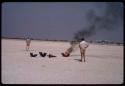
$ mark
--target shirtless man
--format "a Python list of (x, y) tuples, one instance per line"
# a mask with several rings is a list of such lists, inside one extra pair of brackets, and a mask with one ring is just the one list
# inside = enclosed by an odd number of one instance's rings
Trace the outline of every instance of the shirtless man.
[(81, 61), (80, 59), (81, 63), (83, 58), (84, 58), (84, 63), (85, 61), (85, 55), (86, 49), (87, 49), (89, 45), (84, 39), (85, 38), (82, 38), (80, 43), (79, 44), (80, 51), (81, 55)]
[(26, 40), (26, 51), (28, 51), (30, 46), (31, 40), (32, 39), (28, 38)]

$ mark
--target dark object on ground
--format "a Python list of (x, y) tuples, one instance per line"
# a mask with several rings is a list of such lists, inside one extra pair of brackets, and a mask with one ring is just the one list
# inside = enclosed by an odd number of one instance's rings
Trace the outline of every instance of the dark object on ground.
[(47, 54), (48, 53), (39, 52), (39, 53), (41, 57), (45, 57)]
[(36, 54), (30, 53), (31, 58), (32, 57), (36, 57), (38, 55)]
[(55, 55), (49, 54), (48, 56), (49, 58), (56, 57)]
[(63, 53), (62, 53), (60, 54), (64, 57), (69, 57), (70, 54), (65, 55), (67, 54)]

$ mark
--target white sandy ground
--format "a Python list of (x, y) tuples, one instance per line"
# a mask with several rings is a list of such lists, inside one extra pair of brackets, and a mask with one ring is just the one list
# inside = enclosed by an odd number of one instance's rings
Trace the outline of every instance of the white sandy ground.
[(90, 45), (86, 52), (86, 62), (81, 62), (77, 61), (80, 59), (80, 54), (79, 49), (72, 53), (70, 57), (66, 58), (67, 57), (62, 57), (60, 53), (65, 51), (70, 45), (68, 42), (62, 42), (42, 41), (37, 41), (33, 40), (31, 43), (31, 50), (30, 52), (37, 53), (40, 51), (46, 52), (58, 56), (54, 58), (47, 58), (49, 57), (42, 58), (39, 54), (36, 58), (30, 57), (29, 52), (26, 51), (25, 50), (25, 41), (23, 40), (5, 39), (1, 39), (2, 41), (2, 83), (5, 84), (122, 84), (123, 82), (123, 46), (105, 45), (100, 45), (90, 44)]

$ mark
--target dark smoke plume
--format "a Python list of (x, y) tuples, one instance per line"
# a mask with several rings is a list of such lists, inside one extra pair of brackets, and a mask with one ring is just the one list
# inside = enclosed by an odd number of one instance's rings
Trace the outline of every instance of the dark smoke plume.
[(96, 34), (96, 32), (103, 29), (108, 30), (113, 30), (118, 27), (116, 26), (123, 23), (123, 10), (122, 3), (116, 2), (109, 2), (104, 4), (106, 5), (105, 11), (103, 16), (96, 15), (95, 11), (93, 10), (89, 10), (87, 14), (86, 15), (86, 22), (88, 22), (88, 23), (87, 27), (82, 27), (84, 28), (80, 30), (74, 34), (74, 37), (72, 42), (70, 42), (71, 46), (68, 50), (67, 48), (67, 52), (72, 53), (70, 52), (74, 51), (74, 47), (77, 45), (81, 38), (88, 38)]
[(74, 34), (74, 38), (72, 38), (76, 41), (78, 41), (82, 38), (86, 38), (91, 37), (91, 36), (96, 34), (96, 32), (103, 29), (108, 30), (112, 30), (116, 28), (118, 24), (120, 24), (122, 22), (123, 16), (123, 12), (122, 3), (114, 2), (110, 3), (112, 2), (110, 2), (106, 3), (106, 5), (105, 12), (103, 16), (96, 15), (95, 11), (93, 10), (89, 10), (87, 14), (86, 15), (86, 20), (87, 18), (86, 22), (88, 22), (88, 26), (86, 27), (82, 27), (84, 28), (80, 30)]

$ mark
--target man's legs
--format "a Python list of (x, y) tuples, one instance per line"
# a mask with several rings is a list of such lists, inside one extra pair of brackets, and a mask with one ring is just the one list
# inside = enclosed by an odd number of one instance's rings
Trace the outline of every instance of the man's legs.
[(26, 52), (28, 49), (27, 48), (27, 44), (26, 47)]
[(28, 51), (29, 50), (29, 46), (31, 45), (27, 44), (26, 47), (26, 51)]
[(85, 63), (85, 50), (83, 50), (83, 54), (82, 52), (84, 60)]
[(81, 48), (80, 50), (81, 56), (81, 60), (80, 60), (82, 63), (82, 58), (83, 56)]
[(81, 48), (80, 47), (81, 59), (80, 61), (82, 61), (83, 58), (85, 63), (85, 50)]
[(29, 45), (27, 46), (28, 48), (29, 51)]
[(83, 54), (84, 61), (85, 63), (85, 50)]
[(82, 63), (83, 56), (83, 52), (81, 46), (80, 48), (81, 60), (80, 60)]

